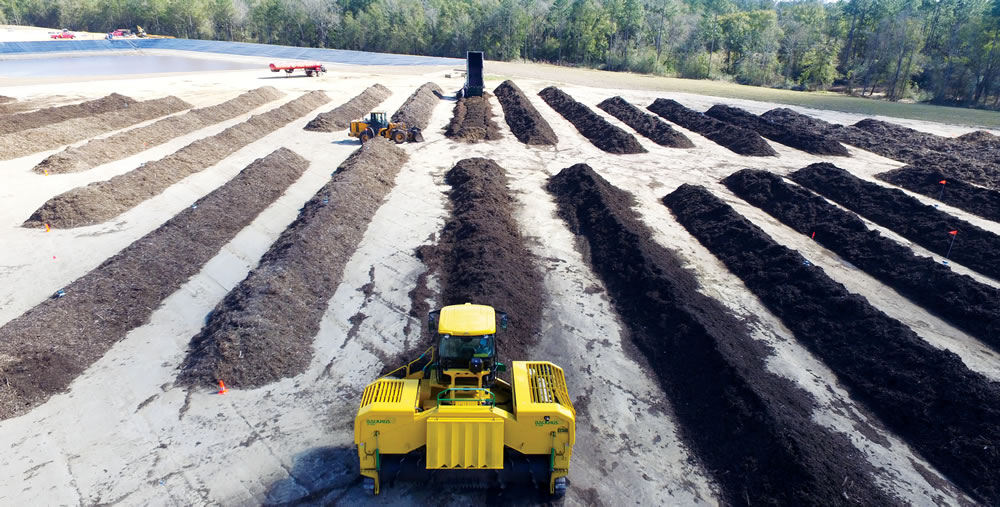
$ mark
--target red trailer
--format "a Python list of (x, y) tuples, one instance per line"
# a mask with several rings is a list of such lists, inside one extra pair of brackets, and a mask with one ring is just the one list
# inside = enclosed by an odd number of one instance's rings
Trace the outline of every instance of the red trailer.
[(295, 64), (276, 64), (272, 63), (268, 66), (272, 72), (286, 71), (286, 75), (291, 75), (295, 69), (303, 69), (308, 77), (317, 76), (327, 71), (324, 65), (317, 63)]

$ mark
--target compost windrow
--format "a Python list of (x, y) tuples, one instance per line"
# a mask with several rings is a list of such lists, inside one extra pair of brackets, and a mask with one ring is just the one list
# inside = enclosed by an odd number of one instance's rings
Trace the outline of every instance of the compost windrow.
[(559, 142), (557, 135), (552, 131), (551, 127), (529, 100), (522, 90), (512, 81), (506, 80), (493, 91), (503, 109), (506, 121), (512, 132), (519, 141), (528, 145), (555, 145)]
[(860, 499), (880, 504), (898, 502), (874, 485), (871, 466), (845, 435), (816, 424), (812, 419), (816, 400), (789, 380), (769, 372), (766, 362), (773, 350), (751, 336), (749, 327), (718, 302), (700, 293), (697, 279), (677, 255), (652, 240), (652, 233), (637, 215), (631, 195), (609, 184), (585, 164), (576, 164), (551, 178), (546, 189), (556, 197), (559, 215), (579, 239), (580, 247), (596, 274), (602, 279), (614, 306), (624, 322), (634, 344), (645, 357), (671, 401), (684, 440), (722, 488), (723, 503), (735, 505), (810, 505), (851, 504)]
[(7, 116), (0, 118), (0, 136), (24, 130), (50, 126), (71, 119), (102, 114), (109, 112), (121, 110), (138, 102), (134, 99), (117, 93), (113, 93), (108, 96), (76, 104), (48, 108)]
[(818, 242), (911, 300), (955, 326), (978, 338), (1000, 352), (1000, 290), (954, 271), (931, 258), (915, 255), (911, 249), (867, 228), (863, 221), (851, 212), (845, 211), (802, 187), (788, 184), (779, 176), (765, 171), (745, 169), (724, 178), (723, 183), (739, 197), (762, 209), (798, 232), (811, 236)]
[(0, 376), (7, 380), (0, 384), (0, 419), (18, 416), (39, 405), (53, 395), (66, 389), (74, 379), (99, 359), (131, 330), (144, 324), (167, 297), (174, 293), (224, 246), (278, 198), (308, 167), (308, 161), (283, 147), (252, 163), (231, 180), (63, 289), (65, 296), (46, 300), (0, 328)]
[(801, 132), (811, 132), (896, 160), (924, 169), (936, 170), (951, 178), (955, 178), (1000, 190), (1000, 151), (990, 148), (991, 144), (986, 144), (949, 139), (868, 118), (850, 126), (837, 125), (784, 108), (765, 112), (763, 118)]
[(891, 184), (922, 194), (954, 207), (989, 220), (1000, 222), (1000, 191), (977, 186), (947, 175), (941, 171), (935, 169), (906, 166), (905, 167), (877, 174), (876, 177)]
[(737, 154), (751, 156), (777, 156), (777, 152), (756, 132), (745, 128), (735, 126), (708, 116), (700, 112), (690, 109), (671, 99), (657, 98), (647, 109), (687, 129), (697, 133), (730, 150)]
[(489, 100), (490, 95), (484, 91), (483, 96), (466, 96), (458, 99), (453, 110), (453, 116), (445, 131), (445, 136), (453, 139), (471, 143), (487, 140), (496, 140), (502, 137), (499, 128), (493, 118), (492, 107)]
[[(449, 195), (452, 210), (436, 244), (422, 246), (417, 253), (428, 269), (439, 277), (441, 288), (437, 306), (469, 303), (489, 305), (510, 315), (508, 329), (497, 334), (498, 352), (502, 361), (527, 359), (539, 341), (542, 311), (546, 301), (542, 272), (535, 257), (528, 248), (514, 217), (515, 202), (508, 188), (505, 170), (492, 160), (483, 158), (462, 159), (446, 173), (445, 180), (452, 188)], [(432, 344), (432, 337), (424, 333), (424, 343), (405, 353), (408, 361)], [(426, 288), (418, 286), (415, 292), (415, 307), (430, 295)], [(415, 316), (426, 323), (426, 313)]]
[(789, 128), (756, 115), (742, 109), (726, 105), (716, 104), (709, 109), (705, 114), (718, 120), (743, 128), (754, 131), (762, 136), (778, 143), (816, 155), (839, 156), (849, 156), (848, 150), (840, 143), (826, 136), (818, 135), (808, 131), (803, 131)]
[(791, 173), (790, 178), (800, 184), (885, 227), (943, 257), (950, 253), (950, 259), (988, 276), (1000, 281), (1000, 256), (995, 254), (1000, 251), (1000, 236), (980, 228), (919, 201), (901, 190), (889, 188), (863, 180), (840, 168), (828, 163), (817, 163)]
[(180, 382), (193, 385), (212, 385), (223, 379), (231, 387), (254, 388), (304, 372), (313, 357), (313, 342), (330, 299), (340, 285), (345, 267), (358, 246), (373, 217), (394, 185), (396, 176), (407, 159), (405, 152), (384, 138), (375, 138), (365, 144), (344, 161), (330, 179), (304, 206), (297, 217), (271, 246), (254, 269), (216, 306), (204, 328), (192, 339), (180, 376)]
[(610, 123), (602, 117), (558, 88), (551, 86), (540, 91), (538, 95), (551, 107), (567, 120), (571, 122), (577, 130), (595, 146), (606, 152), (614, 154), (629, 154), (646, 153), (647, 151), (633, 135)]
[(598, 104), (599, 108), (614, 116), (647, 138), (662, 146), (677, 148), (694, 148), (693, 142), (682, 133), (678, 131), (654, 115), (644, 112), (621, 97), (617, 96), (606, 99)]
[(442, 90), (438, 85), (432, 82), (428, 82), (420, 86), (391, 117), (391, 122), (400, 122), (404, 123), (409, 127), (415, 127), (422, 130), (427, 128), (432, 113), (435, 107), (441, 102)]
[(352, 121), (361, 119), (392, 94), (391, 90), (380, 84), (374, 84), (343, 104), (330, 111), (319, 114), (303, 128), (308, 131), (325, 132), (334, 132), (349, 128)]
[(242, 94), (221, 104), (192, 110), (184, 114), (165, 118), (145, 126), (121, 132), (108, 137), (92, 140), (78, 147), (70, 147), (45, 159), (32, 169), (37, 173), (56, 174), (83, 171), (136, 154), (197, 130), (246, 114), (259, 107), (286, 95), (272, 87), (262, 87)]
[(821, 268), (812, 265), (797, 252), (780, 245), (705, 188), (684, 184), (663, 199), (682, 225), (727, 266), (791, 331), (838, 376), (854, 397), (871, 409), (893, 432), (904, 439), (932, 464), (976, 499), (992, 505), (1000, 501), (1000, 453), (996, 452), (1000, 443), (1000, 385), (968, 369), (956, 354), (932, 347), (899, 321), (892, 319), (827, 276)]
[[(852, 134), (861, 131), (867, 133), (869, 137), (880, 142), (911, 147), (916, 152), (923, 150), (954, 157), (961, 163), (979, 166), (989, 173), (1000, 171), (1000, 154), (997, 150), (1000, 144), (983, 135), (989, 136), (990, 134), (958, 138), (945, 137), (920, 131), (892, 123), (873, 119), (864, 119), (849, 127), (844, 127), (843, 130)], [(920, 165), (920, 160), (905, 160), (916, 165)], [(967, 142), (971, 139), (978, 142)]]
[(515, 202), (507, 185), (506, 171), (492, 159), (471, 158), (459, 161), (445, 176), (445, 180), (452, 188), (449, 197), (452, 207), (452, 216), (442, 231), (441, 242), (449, 252), (442, 279), (442, 304), (449, 305), (477, 301), (508, 313), (511, 325), (502, 337), (502, 347), (510, 358), (525, 358), (538, 342), (542, 308), (546, 300), (542, 274), (535, 257), (529, 250), (514, 217)]
[(211, 167), (242, 148), (314, 110), (330, 100), (323, 92), (315, 91), (305, 94), (274, 109), (252, 117), (215, 135), (198, 140), (161, 159), (144, 164), (124, 174), (65, 192), (50, 199), (31, 215), (23, 227), (40, 227), (46, 224), (58, 228), (70, 228), (98, 224), (114, 218), (162, 192), (170, 186), (191, 175)]
[(150, 120), (191, 108), (190, 104), (176, 97), (169, 97), (133, 103), (121, 109), (95, 115), (70, 119), (56, 124), (24, 130), (0, 136), (0, 160), (8, 160), (60, 147), (112, 131), (129, 127)]

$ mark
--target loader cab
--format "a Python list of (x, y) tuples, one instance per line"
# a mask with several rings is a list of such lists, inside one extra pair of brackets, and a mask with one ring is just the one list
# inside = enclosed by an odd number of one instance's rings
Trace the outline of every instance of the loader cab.
[(378, 135), (380, 130), (388, 127), (388, 122), (387, 117), (385, 112), (371, 112), (368, 122), (369, 127)]
[(507, 329), (507, 315), (503, 312), (496, 312), (491, 306), (467, 304), (461, 305), (452, 305), (429, 313), (428, 318), (429, 330), (437, 335), (437, 375), (447, 377), (442, 379), (446, 384), (485, 387), (492, 385), (496, 378), (496, 372), (505, 370), (504, 366), (496, 360), (496, 331), (499, 324), (499, 329)]

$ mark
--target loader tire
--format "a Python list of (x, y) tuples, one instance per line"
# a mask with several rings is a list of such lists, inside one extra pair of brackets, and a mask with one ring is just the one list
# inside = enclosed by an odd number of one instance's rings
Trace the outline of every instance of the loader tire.
[(397, 129), (393, 129), (390, 134), (391, 138), (396, 144), (400, 144), (404, 143), (407, 139), (407, 134), (403, 130)]
[(368, 128), (359, 134), (359, 138), (363, 144), (372, 139), (375, 135), (373, 129)]

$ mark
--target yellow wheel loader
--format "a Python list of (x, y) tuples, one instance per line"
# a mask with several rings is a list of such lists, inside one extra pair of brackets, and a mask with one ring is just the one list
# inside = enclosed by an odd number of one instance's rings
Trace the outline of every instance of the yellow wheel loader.
[(406, 142), (420, 142), (424, 140), (420, 129), (416, 127), (408, 127), (404, 122), (389, 122), (385, 112), (371, 112), (368, 119), (352, 121), (348, 135), (352, 137), (358, 137), (363, 144), (376, 136), (387, 138), (398, 144)]
[(496, 330), (507, 328), (507, 315), (489, 306), (469, 304), (448, 306), (428, 314), (428, 325), (438, 342), (413, 361), (372, 382), (365, 388), (353, 430), (365, 487), (378, 496), (382, 485), (400, 480), (494, 487), (529, 484), (543, 486), (552, 497), (560, 497), (566, 492), (566, 479), (575, 438), (575, 415), (562, 368), (546, 361), (512, 361), (509, 383), (498, 376), (508, 370), (496, 357)]

